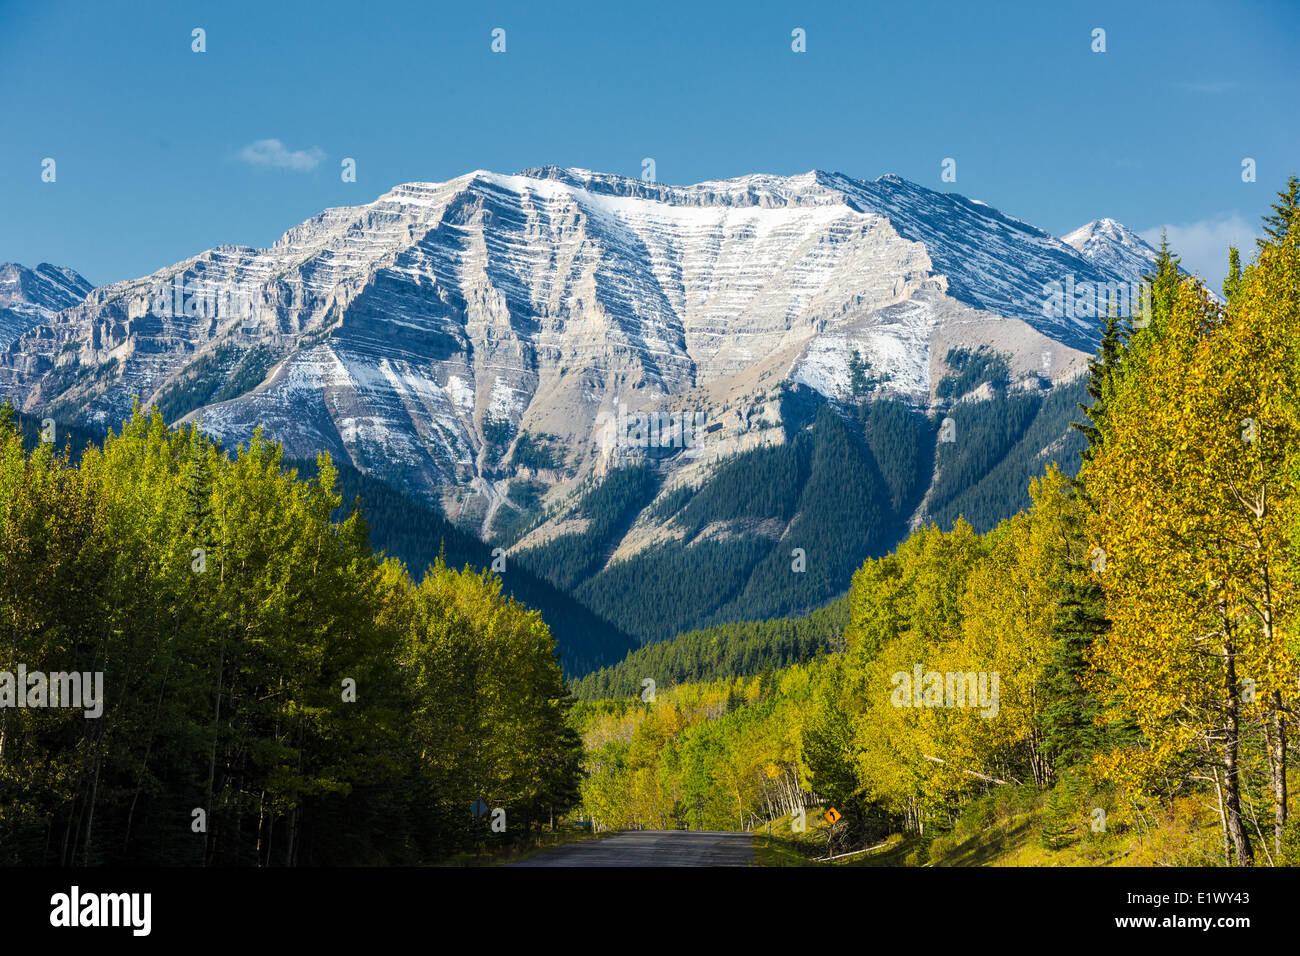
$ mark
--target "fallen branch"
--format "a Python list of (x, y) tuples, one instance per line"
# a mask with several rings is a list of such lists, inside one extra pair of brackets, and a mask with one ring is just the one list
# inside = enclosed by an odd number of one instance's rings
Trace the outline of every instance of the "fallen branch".
[(825, 862), (860, 854), (883, 848), (891, 844), (887, 842), (875, 846), (850, 852), (822, 858), (813, 858), (818, 862)]
[[(1004, 780), (971, 770), (965, 769), (958, 769), (958, 772), (969, 775), (986, 782), (1002, 785), (1020, 785), (1019, 781), (1012, 780), (1010, 781)], [(946, 760), (925, 754), (921, 754), (923, 758), (942, 765), (946, 765)]]

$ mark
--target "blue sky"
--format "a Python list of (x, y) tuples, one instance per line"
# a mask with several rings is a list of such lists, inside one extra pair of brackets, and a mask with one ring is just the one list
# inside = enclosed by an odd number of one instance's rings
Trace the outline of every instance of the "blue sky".
[[(868, 179), (891, 171), (922, 184), (975, 197), (1057, 234), (1106, 215), (1142, 231), (1167, 227), (1186, 264), (1220, 277), (1226, 242), (1248, 238), (1287, 175), (1300, 171), (1300, 2), (963, 3), (620, 3), (242, 2), (0, 0), (0, 261), (70, 265), (96, 284), (139, 276), (220, 243), (264, 246), (325, 207), (366, 203), (399, 182), (443, 180), (480, 167), (508, 173), (548, 163), (640, 176), (643, 157), (654, 157), (660, 182), (688, 183), (761, 171), (788, 175), (819, 167)], [(357, 182), (340, 181), (342, 158), (356, 159)], [(957, 160), (957, 182), (939, 181), (945, 157)], [(206, 53), (191, 52), (193, 28), (206, 30)], [(493, 54), (491, 31), (506, 30), (506, 53)], [(806, 53), (791, 52), (794, 28), (806, 30)], [(1241, 162), (1256, 161), (1257, 182), (1242, 183)], [(1106, 30), (1106, 52), (1092, 52), (1094, 28)], [(56, 182), (40, 179), (46, 157), (55, 159)]]

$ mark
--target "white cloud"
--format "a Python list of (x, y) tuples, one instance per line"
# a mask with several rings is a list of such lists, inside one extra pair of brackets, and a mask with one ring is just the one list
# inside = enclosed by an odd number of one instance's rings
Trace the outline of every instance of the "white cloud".
[(271, 138), (256, 141), (243, 147), (238, 154), (238, 159), (251, 165), (287, 169), (299, 172), (308, 172), (315, 168), (324, 157), (323, 151), (315, 145), (309, 150), (289, 151), (279, 139)]
[(1140, 233), (1143, 239), (1158, 249), (1162, 231), (1166, 232), (1171, 251), (1181, 258), (1181, 265), (1186, 271), (1199, 275), (1214, 292), (1218, 293), (1227, 271), (1229, 245), (1235, 245), (1240, 249), (1243, 266), (1250, 261), (1256, 250), (1255, 238), (1262, 233), (1236, 212), (1183, 225), (1170, 224), (1145, 230)]

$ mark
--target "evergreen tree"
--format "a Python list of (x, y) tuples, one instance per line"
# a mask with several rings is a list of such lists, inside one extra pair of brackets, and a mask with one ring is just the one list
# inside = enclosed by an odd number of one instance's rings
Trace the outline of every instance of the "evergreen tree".
[(1182, 279), (1180, 267), (1180, 258), (1174, 255), (1170, 249), (1166, 234), (1162, 232), (1162, 237), (1156, 260), (1151, 271), (1142, 277), (1143, 282), (1150, 288), (1149, 305), (1144, 303), (1147, 313), (1142, 316), (1140, 322), (1133, 322), (1133, 328), (1161, 327), (1172, 311)]
[(212, 547), (212, 478), (208, 455), (209, 446), (197, 424), (191, 423), (188, 430), (188, 442), (185, 481), (185, 499), (184, 516), (191, 533), (194, 546), (210, 551)]
[(1236, 304), (1242, 281), (1242, 270), (1239, 251), (1236, 245), (1231, 245), (1229, 251), (1229, 271), (1223, 283), (1222, 288), (1225, 301), (1231, 306)]
[(1104, 612), (1104, 595), (1099, 585), (1088, 575), (1068, 561), (1062, 561), (1053, 587), (1057, 594), (1052, 631), (1052, 645), (1042, 688), (1046, 700), (1041, 723), (1045, 750), (1058, 774), (1087, 761), (1098, 748), (1103, 735), (1095, 721), (1102, 708), (1088, 691), (1085, 680), (1093, 646), (1107, 631), (1109, 624)]
[(1072, 426), (1083, 434), (1088, 443), (1082, 454), (1085, 460), (1090, 458), (1102, 441), (1101, 423), (1105, 415), (1107, 399), (1120, 366), (1124, 347), (1123, 322), (1113, 307), (1108, 312), (1103, 328), (1098, 354), (1089, 361), (1086, 388), (1091, 401), (1090, 405), (1077, 405), (1086, 418), (1086, 422), (1071, 422)]
[(19, 423), (17, 415), (7, 395), (0, 407), (0, 438), (17, 433), (19, 429)]
[(1263, 217), (1263, 229), (1266, 237), (1255, 240), (1260, 248), (1279, 244), (1300, 225), (1300, 179), (1293, 175), (1289, 178), (1286, 190), (1278, 192), (1279, 201), (1271, 205), (1274, 214)]

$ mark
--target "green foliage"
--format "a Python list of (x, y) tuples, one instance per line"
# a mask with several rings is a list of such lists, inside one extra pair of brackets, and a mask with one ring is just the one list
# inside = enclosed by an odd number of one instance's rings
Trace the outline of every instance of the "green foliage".
[(859, 351), (855, 349), (851, 354), (848, 361), (848, 368), (850, 375), (850, 393), (854, 399), (860, 401), (866, 398), (879, 386), (889, 381), (891, 376), (887, 374), (880, 376), (870, 375), (871, 367), (870, 361), (862, 358)]
[(783, 688), (766, 678), (685, 686), (659, 695), (654, 703), (579, 705), (573, 714), (583, 729), (587, 747), (582, 795), (583, 811), (599, 829), (644, 827), (708, 829), (746, 829), (800, 807), (808, 796), (800, 784), (792, 720), (806, 702), (796, 685), (807, 680), (807, 668), (795, 667), (787, 674)]
[(1161, 244), (1152, 271), (1143, 276), (1143, 281), (1150, 285), (1150, 315), (1143, 317), (1144, 322), (1152, 329), (1161, 329), (1168, 320), (1182, 282), (1182, 274), (1180, 266), (1180, 258), (1173, 254), (1169, 246), (1166, 234), (1162, 232)]
[[(56, 419), (54, 448), (59, 452), (67, 455), (73, 463), (79, 462), (83, 453), (89, 445), (97, 446), (104, 440), (103, 432), (79, 424)], [(44, 419), (50, 417), (49, 411), (38, 414), (23, 414), (14, 409), (6, 397), (4, 405), (0, 406), (0, 432), (8, 430), (3, 423), (7, 419), (9, 428), (16, 429), (21, 438), (23, 447), (30, 451), (36, 449), (41, 443)], [(5, 406), (9, 410), (6, 417)]]
[(545, 484), (529, 479), (516, 479), (509, 484), (507, 492), (508, 505), (500, 506), (493, 518), (490, 540), (504, 547), (508, 547), (517, 541), (543, 519), (544, 515), (541, 508), (541, 498), (546, 490)]
[(1078, 410), (1085, 415), (1085, 422), (1072, 422), (1072, 427), (1078, 430), (1086, 439), (1087, 445), (1082, 451), (1083, 460), (1091, 458), (1102, 441), (1101, 427), (1115, 378), (1118, 373), (1124, 344), (1123, 320), (1116, 310), (1111, 310), (1105, 319), (1097, 355), (1089, 361), (1086, 389), (1089, 400), (1088, 404), (1078, 403)]
[(488, 465), (493, 465), (500, 461), (502, 455), (509, 444), (515, 432), (515, 425), (507, 418), (495, 418), (490, 414), (483, 420), (482, 429), (485, 445), (485, 460)]
[[(680, 486), (646, 507), (657, 491), (657, 478), (648, 468), (616, 470), (589, 492), (577, 510), (589, 523), (583, 532), (564, 535), (520, 556), (529, 568), (560, 588), (572, 590), (581, 601), (622, 630), (649, 644), (700, 626), (805, 613), (843, 594), (855, 567), (899, 542), (931, 479), (936, 445), (936, 426), (904, 402), (882, 398), (859, 407), (860, 428), (822, 403), (808, 426), (783, 444), (761, 446), (722, 462), (697, 486)], [(999, 389), (986, 401), (961, 403), (951, 414), (958, 426), (959, 442), (939, 445), (940, 473), (926, 507), (932, 519), (947, 528), (962, 514), (981, 532), (1028, 504), (1028, 481), (1055, 461), (1071, 474), (1077, 470), (1083, 439), (1068, 428), (1086, 385), (1076, 381), (1053, 390), (1047, 397)], [(642, 513), (677, 536), (607, 565), (616, 542)], [(964, 353), (953, 360), (981, 376), (1000, 375), (1006, 360), (990, 353)], [(805, 572), (794, 571), (794, 548), (805, 551)]]
[(984, 345), (973, 350), (966, 348), (950, 349), (944, 361), (954, 373), (944, 377), (936, 388), (936, 395), (940, 398), (958, 398), (967, 394), (982, 384), (990, 384), (996, 389), (1005, 388), (1009, 382), (1010, 372), (1006, 357)]
[[(853, 570), (865, 556), (883, 552), (903, 535), (906, 515), (890, 507), (908, 493), (905, 480), (891, 492), (872, 451), (873, 444), (894, 463), (918, 471), (928, 427), (922, 417), (900, 405), (882, 411), (867, 436), (823, 403), (810, 426), (785, 444), (759, 447), (720, 464), (698, 489), (679, 488), (659, 502), (654, 512), (680, 537), (605, 566), (614, 544), (656, 494), (658, 481), (649, 469), (622, 469), (612, 472), (585, 497), (577, 512), (590, 520), (584, 533), (563, 536), (522, 556), (528, 566), (560, 587), (575, 587), (577, 596), (596, 612), (646, 642), (660, 641), (694, 627), (808, 612), (843, 594)], [(794, 548), (804, 548), (803, 571), (795, 570)]]
[(681, 511), (686, 504), (691, 500), (697, 489), (687, 484), (683, 484), (660, 496), (648, 510), (647, 514), (652, 520), (659, 521), (669, 518)]
[(894, 513), (901, 517), (910, 514), (920, 500), (930, 482), (935, 444), (935, 434), (924, 417), (905, 403), (896, 399), (879, 399), (860, 406), (867, 441), (889, 492), (889, 504)]
[(1046, 701), (1042, 721), (1044, 745), (1056, 770), (1063, 771), (1086, 762), (1102, 743), (1105, 735), (1096, 722), (1102, 707), (1089, 689), (1086, 680), (1092, 647), (1107, 631), (1108, 623), (1104, 615), (1104, 596), (1096, 582), (1079, 567), (1062, 566), (1056, 584), (1058, 594), (1053, 625), (1054, 642), (1042, 686)]
[(220, 402), (235, 398), (254, 388), (263, 381), (278, 359), (274, 351), (266, 345), (258, 345), (248, 351), (236, 367), (230, 377), (209, 401), (213, 403)]
[[(44, 380), (51, 394), (59, 394), (75, 388), (86, 388), (99, 383), (111, 381), (118, 367), (118, 358), (112, 358), (97, 365), (69, 363), (57, 365), (48, 373)], [(77, 400), (66, 397), (55, 402), (46, 410), (51, 417), (64, 417), (69, 409), (77, 404)]]
[(710, 682), (727, 678), (754, 676), (806, 661), (841, 646), (843, 631), (848, 619), (848, 598), (842, 598), (803, 617), (723, 624), (684, 633), (669, 641), (653, 643), (629, 653), (623, 661), (590, 673), (573, 684), (573, 695), (580, 700), (633, 697), (640, 693), (642, 680), (648, 677), (664, 688), (687, 682)]
[(1222, 291), (1225, 299), (1230, 305), (1237, 304), (1242, 280), (1242, 270), (1239, 249), (1234, 245), (1229, 247), (1229, 269), (1222, 286)]
[[(736, 456), (724, 462), (675, 516), (673, 525), (692, 537), (710, 523), (773, 518), (789, 520), (797, 510), (801, 490), (808, 480), (811, 465), (808, 440), (803, 439), (802, 443), (765, 446)], [(795, 442), (803, 438), (803, 432)]]
[(1256, 240), (1261, 249), (1271, 246), (1277, 246), (1289, 235), (1294, 234), (1300, 227), (1300, 180), (1293, 174), (1288, 180), (1286, 189), (1277, 193), (1279, 201), (1271, 205), (1272, 213), (1263, 218), (1263, 226), (1264, 236)]
[[(333, 518), (341, 522), (359, 504), (369, 528), (370, 539), (378, 552), (402, 561), (412, 575), (418, 577), (441, 556), (449, 566), (487, 569), (493, 564), (492, 546), (450, 523), (433, 505), (416, 499), (349, 466), (339, 464), (335, 483), (342, 501)], [(504, 591), (526, 605), (540, 611), (552, 630), (566, 675), (577, 676), (621, 659), (637, 642), (572, 596), (526, 568), (513, 554), (507, 556), (507, 570), (501, 581)], [(294, 459), (286, 463), (306, 477), (316, 474), (316, 463)]]
[(154, 400), (153, 405), (167, 422), (174, 422), (200, 407), (213, 401), (239, 360), (239, 349), (235, 346), (227, 344), (220, 346), (189, 364), (178, 378), (162, 390)]
[(563, 464), (562, 458), (552, 446), (553, 442), (557, 441), (556, 437), (540, 433), (534, 436), (527, 432), (521, 432), (517, 440), (511, 458), (511, 465), (517, 467), (525, 467), (533, 470), (558, 468)]
[(517, 480), (510, 483), (507, 495), (508, 499), (519, 508), (526, 511), (537, 507), (542, 494), (546, 491), (546, 486), (539, 482), (530, 480)]
[(958, 516), (965, 517), (978, 531), (987, 531), (1008, 515), (1029, 506), (1028, 481), (1054, 463), (1069, 475), (1077, 472), (1085, 439), (1068, 427), (1085, 394), (1086, 382), (1080, 380), (1053, 388), (1044, 399), (1032, 394), (996, 394), (990, 400), (960, 404), (948, 414), (956, 421), (957, 442), (939, 444), (939, 474), (927, 503), (929, 518), (942, 527), (950, 527)]
[[(568, 722), (569, 701), (548, 628), (537, 614), (502, 594), (496, 577), (434, 565), (417, 586), (399, 564), (373, 555), (360, 513), (333, 520), (341, 504), (334, 467), (323, 455), (310, 482), (285, 471), (279, 448), (257, 436), (229, 457), (194, 428), (170, 433), (158, 412), (137, 416), (75, 462), (46, 444), (28, 452), (14, 429), (0, 436), (0, 671), (103, 673), (100, 716), (87, 718), (80, 707), (0, 708), (0, 859), (10, 864), (239, 865), (417, 863), (434, 861), (488, 836), (467, 811), (475, 797), (506, 809), (510, 834), (524, 834), (577, 799), (578, 741)], [(193, 808), (206, 810), (206, 832), (195, 832)]]
[(690, 546), (673, 543), (651, 549), (630, 560), (616, 562), (576, 587), (575, 596), (618, 627), (648, 642), (663, 640), (701, 621), (730, 619), (725, 611), (717, 611), (718, 602), (741, 591), (770, 546), (764, 541), (746, 538), (734, 540), (706, 541)]
[[(905, 831), (910, 863), (938, 865), (1003, 861), (1207, 863), (1219, 852), (1223, 862), (1295, 864), (1298, 841), (1287, 774), (1293, 764), (1300, 523), (1300, 386), (1296, 328), (1300, 323), (1300, 243), (1294, 181), (1281, 199), (1258, 260), (1243, 270), (1235, 255), (1225, 309), (1182, 275), (1166, 242), (1152, 277), (1152, 325), (1125, 336), (1121, 316), (1111, 315), (1087, 378), (1046, 397), (1011, 394), (991, 355), (950, 355), (957, 373), (943, 392), (956, 398), (991, 380), (992, 399), (955, 405), (958, 442), (938, 452), (940, 477), (928, 503), (943, 522), (916, 531), (891, 554), (866, 561), (852, 579), (843, 649), (744, 678), (750, 633), (774, 649), (754, 648), (755, 661), (779, 657), (785, 629), (713, 628), (642, 650), (581, 684), (583, 694), (635, 694), (637, 679), (652, 676), (661, 686), (657, 702), (597, 701), (579, 709), (592, 774), (583, 788), (584, 811), (600, 826), (755, 827), (787, 824), (792, 810), (834, 803), (863, 842), (890, 828)], [(733, 521), (803, 513), (800, 482), (811, 483), (816, 467), (768, 448), (752, 464), (770, 485), (758, 504), (705, 488), (677, 502), (680, 523), (692, 531), (725, 514)], [(914, 670), (1001, 676), (997, 714), (902, 692)], [(1045, 466), (1047, 474), (1030, 484), (1024, 511), (992, 525), (993, 507)], [(1089, 464), (1077, 479), (1049, 464), (1087, 446)], [(1090, 421), (1060, 440), (1076, 402)], [(989, 529), (980, 535), (956, 514), (972, 514)], [(838, 445), (819, 416), (826, 451)], [(871, 407), (861, 412), (870, 437)]]
[(558, 588), (572, 590), (604, 563), (616, 541), (655, 494), (659, 479), (649, 467), (639, 467), (614, 469), (579, 502), (576, 513), (588, 523), (583, 532), (557, 537), (541, 548), (521, 553), (518, 559), (538, 574), (544, 576)]

